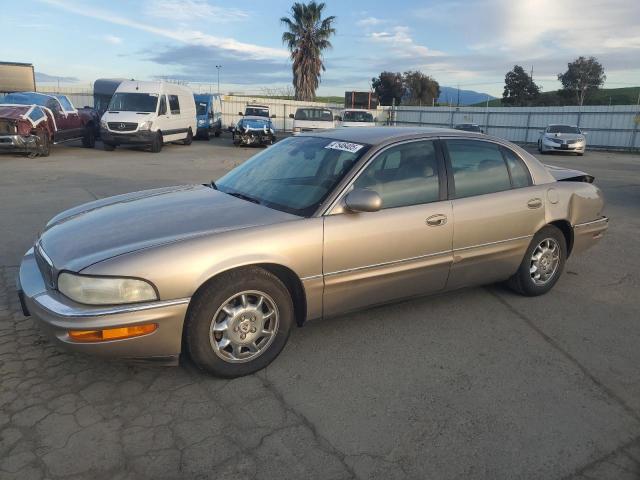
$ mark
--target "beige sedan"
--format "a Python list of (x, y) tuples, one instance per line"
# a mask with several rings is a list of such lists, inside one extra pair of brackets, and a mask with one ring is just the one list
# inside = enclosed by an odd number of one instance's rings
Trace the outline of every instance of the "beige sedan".
[(288, 138), (262, 151), (212, 184), (182, 186), (145, 191), (103, 199), (68, 210), (52, 219), (22, 261), (17, 285), (25, 314), (35, 315), (58, 342), (77, 351), (109, 357), (176, 363), (184, 347), (199, 367), (216, 375), (232, 377), (247, 374), (267, 366), (282, 350), (293, 325), (393, 301), (446, 290), (503, 281), (523, 295), (546, 294), (558, 280), (567, 259), (593, 245), (607, 229), (602, 196), (589, 174), (544, 166), (519, 147), (496, 138), (453, 130), (374, 127), (330, 130)]

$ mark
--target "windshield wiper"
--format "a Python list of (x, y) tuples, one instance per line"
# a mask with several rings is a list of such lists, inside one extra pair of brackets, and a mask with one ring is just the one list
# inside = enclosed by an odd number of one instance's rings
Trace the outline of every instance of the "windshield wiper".
[(238, 192), (224, 192), (227, 193), (233, 196), (253, 203), (260, 204), (262, 203), (258, 200), (254, 198)]

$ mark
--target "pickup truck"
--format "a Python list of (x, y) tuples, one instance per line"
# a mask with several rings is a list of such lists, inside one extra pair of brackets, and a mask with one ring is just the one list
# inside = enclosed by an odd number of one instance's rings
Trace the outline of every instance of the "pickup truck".
[(52, 145), (74, 140), (82, 140), (83, 147), (94, 148), (96, 138), (99, 133), (99, 116), (95, 110), (87, 107), (77, 109), (66, 95), (51, 95), (34, 92), (21, 92), (8, 94), (0, 100), (0, 151), (11, 152), (20, 152), (48, 156)]

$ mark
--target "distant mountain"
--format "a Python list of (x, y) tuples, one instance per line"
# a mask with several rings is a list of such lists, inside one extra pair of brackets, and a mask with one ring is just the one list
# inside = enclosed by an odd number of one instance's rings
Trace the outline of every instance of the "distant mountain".
[[(487, 97), (491, 100), (497, 98), (485, 93), (478, 92), (471, 90), (465, 90), (459, 89), (459, 105), (466, 106), (482, 102), (486, 102)], [(442, 86), (440, 88), (441, 94), (437, 101), (442, 104), (449, 104), (458, 105), (458, 88)]]
[[(624, 87), (622, 88), (602, 88), (588, 94), (585, 101), (585, 106), (606, 105), (636, 105), (640, 94), (640, 87)], [(568, 98), (561, 95), (556, 91), (542, 92), (535, 105), (536, 106), (575, 106), (575, 100), (572, 96)], [(489, 107), (498, 107), (503, 106), (501, 98), (496, 98), (489, 102)], [(485, 107), (486, 98), (477, 102), (474, 106)]]

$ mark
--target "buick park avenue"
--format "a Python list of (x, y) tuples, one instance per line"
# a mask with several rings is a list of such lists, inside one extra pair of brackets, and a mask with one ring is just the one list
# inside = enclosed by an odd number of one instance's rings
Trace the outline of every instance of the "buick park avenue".
[(70, 209), (51, 219), (21, 262), (17, 286), (25, 314), (35, 316), (57, 342), (76, 351), (112, 358), (156, 360), (175, 364), (181, 353), (189, 354), (199, 367), (215, 375), (230, 377), (252, 373), (271, 363), (284, 347), (292, 327), (312, 320), (435, 292), (503, 281), (524, 296), (546, 294), (560, 278), (566, 260), (596, 243), (607, 229), (608, 219), (602, 215), (603, 199), (591, 176), (581, 172), (547, 167), (516, 145), (489, 136), (454, 130), (368, 127), (327, 130), (288, 138), (266, 149), (210, 184), (161, 188), (102, 199)]

